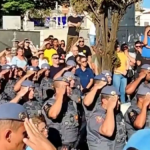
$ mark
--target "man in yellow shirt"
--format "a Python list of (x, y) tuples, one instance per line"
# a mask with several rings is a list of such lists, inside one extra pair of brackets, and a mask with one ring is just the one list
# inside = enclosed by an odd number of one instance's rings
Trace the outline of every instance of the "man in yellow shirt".
[(51, 47), (51, 45), (48, 41), (45, 45), (44, 57), (46, 58), (50, 66), (54, 65), (52, 63), (52, 56), (55, 54), (57, 54), (57, 51)]

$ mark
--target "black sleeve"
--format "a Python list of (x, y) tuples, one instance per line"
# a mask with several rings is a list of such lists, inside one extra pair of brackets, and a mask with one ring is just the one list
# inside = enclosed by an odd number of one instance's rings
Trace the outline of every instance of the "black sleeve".
[(84, 17), (83, 18), (79, 17), (78, 18), (78, 22), (82, 22), (82, 21)]
[(69, 22), (71, 17), (72, 16), (69, 16), (67, 22)]
[(87, 56), (91, 56), (92, 54), (90, 48), (87, 46), (86, 50), (87, 48)]
[(131, 125), (133, 125), (138, 115), (137, 111), (133, 110), (129, 112), (128, 111), (128, 116), (131, 123)]

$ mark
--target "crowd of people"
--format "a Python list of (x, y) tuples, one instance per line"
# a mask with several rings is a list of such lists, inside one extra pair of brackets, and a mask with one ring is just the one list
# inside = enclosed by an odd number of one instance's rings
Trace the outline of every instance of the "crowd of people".
[[(150, 27), (146, 27), (144, 35), (141, 40), (135, 42), (135, 52), (131, 53), (126, 43), (120, 45), (116, 41), (115, 48), (116, 53), (120, 61), (120, 65), (111, 72), (108, 70), (99, 71), (95, 56), (98, 53), (93, 53), (95, 43), (91, 31), (91, 47), (85, 45), (84, 38), (74, 33), (80, 24), (80, 19), (76, 15), (68, 18), (69, 30), (68, 34), (69, 43), (66, 44), (64, 40), (60, 41), (52, 35), (45, 39), (40, 49), (36, 49), (33, 43), (28, 38), (21, 42), (16, 41), (16, 56), (11, 56), (11, 49), (7, 48), (0, 53), (0, 143), (0, 149), (9, 150), (21, 150), (25, 148), (27, 150), (69, 150), (73, 149), (88, 150), (149, 150), (149, 140), (148, 133), (150, 133), (149, 129), (143, 129), (150, 127), (150, 115), (149, 111), (150, 105), (150, 88), (149, 84), (150, 78)], [(119, 107), (129, 102), (131, 103), (124, 115)]]

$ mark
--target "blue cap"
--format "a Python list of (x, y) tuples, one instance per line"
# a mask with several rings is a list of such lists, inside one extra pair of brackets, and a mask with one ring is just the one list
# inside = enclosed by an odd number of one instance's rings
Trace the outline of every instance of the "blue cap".
[(29, 80), (26, 80), (22, 82), (21, 86), (27, 87), (31, 87), (34, 88), (35, 86), (33, 82)]
[(141, 129), (143, 130), (139, 130), (132, 135), (125, 146), (123, 150), (126, 150), (131, 147), (136, 149), (139, 150), (148, 150), (150, 149), (149, 144), (150, 146), (150, 129)]
[(17, 65), (13, 64), (11, 66), (12, 69), (18, 68)]
[(108, 76), (112, 76), (112, 73), (108, 70), (103, 70), (102, 73), (103, 75)]
[(120, 95), (119, 91), (113, 86), (106, 86), (102, 89), (101, 94), (112, 95), (112, 96), (116, 95)]
[(63, 77), (68, 79), (69, 80), (75, 80), (75, 77), (73, 73), (68, 71), (69, 72), (65, 72), (63, 76)]
[(67, 79), (64, 77), (61, 77), (54, 79), (54, 82), (57, 81), (63, 81), (67, 83), (69, 83), (68, 79)]
[(141, 84), (138, 89), (137, 94), (140, 95), (145, 95), (149, 93), (150, 95), (150, 88), (145, 85), (146, 84)]
[(12, 69), (11, 66), (6, 64), (7, 65), (3, 65), (1, 68), (1, 70), (11, 70)]
[(141, 70), (142, 69), (150, 70), (150, 65), (149, 64), (145, 64), (141, 66)]
[(38, 71), (38, 68), (33, 66), (28, 66), (27, 68), (27, 72), (29, 70), (34, 71)]
[(65, 63), (69, 66), (74, 66), (72, 67), (76, 66), (76, 65), (75, 61), (71, 60), (69, 60)]
[(41, 69), (45, 69), (50, 70), (50, 65), (46, 63), (45, 63), (41, 65)]
[(95, 75), (94, 80), (99, 80), (107, 82), (107, 77), (106, 79), (105, 75), (101, 74), (96, 76)]
[(3, 103), (5, 104), (1, 104), (0, 107), (0, 120), (11, 120), (24, 121), (24, 120), (27, 116), (28, 118), (27, 113), (25, 109), (22, 105), (14, 103)]

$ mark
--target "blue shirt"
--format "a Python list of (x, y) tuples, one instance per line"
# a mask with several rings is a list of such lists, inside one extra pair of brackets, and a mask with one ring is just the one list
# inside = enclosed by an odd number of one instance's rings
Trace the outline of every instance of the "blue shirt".
[[(150, 49), (145, 47), (143, 47), (142, 52), (142, 57), (150, 58)], [(148, 38), (147, 41), (147, 45), (150, 46), (150, 36), (146, 37)], [(144, 39), (144, 35), (141, 36), (141, 41), (145, 40)]]
[(89, 83), (91, 78), (92, 80), (94, 77), (93, 71), (89, 68), (85, 68), (87, 69), (84, 71), (80, 68), (78, 68), (75, 73), (77, 77), (78, 76), (80, 78), (80, 82), (83, 88), (87, 88), (86, 87)]
[(15, 65), (17, 65), (17, 67), (23, 68), (27, 65), (27, 61), (25, 60), (21, 60), (16, 56), (15, 55), (12, 59), (12, 62), (11, 63)]

